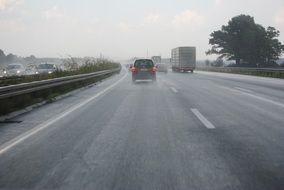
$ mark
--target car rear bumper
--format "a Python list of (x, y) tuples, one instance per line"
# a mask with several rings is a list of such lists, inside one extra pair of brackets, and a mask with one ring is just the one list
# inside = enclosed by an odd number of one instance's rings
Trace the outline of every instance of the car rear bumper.
[(146, 80), (150, 79), (151, 80), (155, 80), (156, 78), (156, 73), (151, 73), (147, 72), (143, 73), (145, 72), (141, 72), (137, 73), (132, 73), (132, 79), (135, 80)]
[(157, 72), (168, 72), (168, 70), (157, 70)]

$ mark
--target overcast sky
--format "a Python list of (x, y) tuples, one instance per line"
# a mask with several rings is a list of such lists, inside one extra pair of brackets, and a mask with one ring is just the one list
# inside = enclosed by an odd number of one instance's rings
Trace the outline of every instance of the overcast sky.
[(171, 49), (178, 46), (196, 46), (198, 59), (214, 58), (206, 56), (204, 52), (210, 47), (208, 43), (209, 35), (212, 31), (217, 30), (232, 17), (241, 14), (248, 14), (254, 17), (256, 22), (264, 26), (275, 26), (281, 33), (280, 40), (284, 44), (284, 0), (161, 0), (63, 0), (0, 0), (0, 48), (7, 53), (14, 53), (21, 56), (27, 56), (33, 54), (38, 57), (64, 57), (68, 55), (77, 56), (97, 56), (101, 53), (105, 56), (114, 59), (125, 59), (136, 56), (141, 57), (146, 57), (148, 48), (149, 55), (161, 55), (169, 58)]

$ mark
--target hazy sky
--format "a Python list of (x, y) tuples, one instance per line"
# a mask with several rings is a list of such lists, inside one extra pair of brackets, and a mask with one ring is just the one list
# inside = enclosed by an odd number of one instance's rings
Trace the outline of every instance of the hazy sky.
[(241, 14), (248, 14), (254, 17), (256, 22), (266, 27), (273, 26), (280, 30), (281, 34), (280, 40), (284, 44), (284, 0), (172, 0), (76, 0), (0, 0), (0, 49), (2, 49), (7, 53), (14, 53), (18, 55), (25, 56), (33, 54), (38, 57), (66, 57), (67, 55), (78, 56), (97, 56), (101, 53), (107, 57), (115, 59), (123, 59), (136, 56), (141, 57), (146, 57), (148, 48), (149, 55), (161, 55), (164, 57), (170, 57), (170, 52), (172, 48), (179, 46), (196, 46), (198, 51), (198, 59), (213, 58), (211, 57), (206, 57), (205, 52), (209, 47), (208, 43), (209, 35), (212, 31), (220, 29), (221, 25), (226, 24), (231, 17)]

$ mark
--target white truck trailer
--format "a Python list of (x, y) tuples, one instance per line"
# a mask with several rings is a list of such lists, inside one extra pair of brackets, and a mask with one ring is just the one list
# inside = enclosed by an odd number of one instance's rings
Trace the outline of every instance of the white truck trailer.
[(152, 56), (152, 58), (151, 58), (155, 64), (161, 63), (161, 59), (162, 61), (161, 56)]
[(196, 66), (196, 47), (179, 47), (172, 49), (171, 56), (172, 70), (175, 72), (185, 72), (189, 71), (193, 72)]

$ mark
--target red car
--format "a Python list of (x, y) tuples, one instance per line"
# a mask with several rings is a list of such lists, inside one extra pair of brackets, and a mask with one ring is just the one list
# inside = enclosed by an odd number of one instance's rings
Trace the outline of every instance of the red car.
[(152, 60), (150, 59), (139, 59), (137, 60), (136, 60), (132, 68), (132, 81), (134, 82), (137, 80), (149, 80), (156, 81), (156, 68)]

